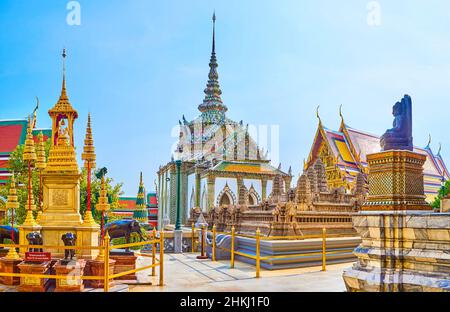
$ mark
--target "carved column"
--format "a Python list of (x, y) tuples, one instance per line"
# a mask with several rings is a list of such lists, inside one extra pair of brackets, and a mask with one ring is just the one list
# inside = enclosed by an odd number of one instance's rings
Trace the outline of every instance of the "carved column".
[(266, 200), (267, 194), (267, 179), (263, 178), (261, 180), (261, 200), (264, 201)]
[(199, 169), (195, 169), (195, 207), (200, 207), (201, 189), (201, 180), (200, 171)]
[(176, 192), (177, 194), (176, 183), (177, 179), (176, 174), (175, 164), (171, 164), (170, 169), (170, 189), (169, 210), (170, 218), (170, 222), (171, 224), (175, 224), (176, 216)]
[(241, 197), (241, 188), (244, 183), (243, 180), (242, 176), (238, 176), (236, 177), (237, 183), (237, 193), (236, 191), (237, 195), (238, 203), (241, 204), (239, 201), (239, 200)]
[(208, 201), (207, 210), (208, 212), (212, 210), (214, 207), (215, 186), (215, 176), (213, 175), (208, 175), (207, 179), (207, 183)]

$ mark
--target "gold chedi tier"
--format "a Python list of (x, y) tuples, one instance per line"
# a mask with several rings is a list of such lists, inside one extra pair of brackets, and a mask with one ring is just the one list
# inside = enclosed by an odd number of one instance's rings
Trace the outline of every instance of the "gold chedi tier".
[(389, 150), (383, 152), (367, 155), (367, 160), (370, 168), (369, 183), (369, 193), (365, 203), (364, 203), (361, 210), (370, 211), (385, 211), (428, 210), (433, 209), (425, 200), (423, 178), (423, 165), (426, 159), (426, 155), (406, 150)]
[[(17, 191), (15, 185), (15, 178), (12, 174), (11, 179), (9, 193), (7, 197), (7, 201), (5, 207), (7, 209), (11, 210), (11, 214), (13, 215), (15, 210), (19, 208), (19, 204), (18, 200)], [(16, 260), (20, 259), (20, 255), (16, 252), (16, 248), (9, 248), (8, 254), (7, 254), (5, 258), (9, 260)], [(11, 225), (14, 226), (13, 222)]]
[[(94, 143), (92, 134), (91, 123), (91, 117), (89, 112), (85, 138), (84, 143), (84, 147), (82, 155), (82, 159), (84, 162), (84, 167), (87, 171), (88, 187), (90, 187), (91, 170), (96, 167), (96, 157)], [(95, 221), (92, 215), (92, 211), (86, 210), (84, 218), (84, 224), (94, 224)], [(89, 195), (87, 200), (90, 200), (90, 195)], [(91, 205), (90, 201), (88, 204)], [(89, 193), (90, 194), (90, 190), (88, 190)]]

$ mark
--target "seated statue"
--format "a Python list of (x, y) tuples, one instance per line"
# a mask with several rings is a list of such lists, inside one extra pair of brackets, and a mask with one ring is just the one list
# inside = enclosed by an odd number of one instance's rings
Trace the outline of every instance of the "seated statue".
[(385, 132), (381, 138), (380, 143), (381, 147), (383, 151), (390, 150), (413, 150), (412, 125), (412, 104), (411, 99), (409, 95), (405, 95), (401, 101), (396, 103), (393, 107), (393, 113), (394, 117), (393, 128), (389, 129)]

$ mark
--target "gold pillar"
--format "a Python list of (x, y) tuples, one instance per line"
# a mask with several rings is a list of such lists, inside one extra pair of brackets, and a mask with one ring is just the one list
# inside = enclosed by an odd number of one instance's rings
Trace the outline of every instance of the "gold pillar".
[(261, 199), (262, 201), (266, 200), (267, 194), (267, 180), (263, 178), (262, 180), (261, 178)]

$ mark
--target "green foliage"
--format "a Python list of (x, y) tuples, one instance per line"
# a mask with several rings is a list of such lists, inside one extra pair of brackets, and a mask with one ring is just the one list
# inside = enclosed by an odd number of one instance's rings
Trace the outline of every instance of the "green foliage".
[(446, 197), (450, 192), (450, 180), (449, 180), (445, 182), (444, 186), (442, 186), (434, 200), (432, 204), (432, 207), (435, 209), (439, 209), (440, 207), (440, 203), (442, 198)]
[[(18, 145), (11, 155), (9, 162), (9, 171), (14, 173), (15, 176), (18, 199), (20, 206), (15, 212), (15, 224), (22, 224), (26, 216), (26, 209), (28, 177), (28, 170), (27, 163), (23, 161), (22, 157), (24, 148), (24, 145)], [(114, 184), (112, 178), (106, 178), (105, 183), (106, 183), (107, 193), (111, 204), (111, 208), (117, 208), (119, 196), (122, 195), (122, 183)], [(101, 180), (97, 178), (95, 174), (92, 172), (91, 181), (91, 199), (94, 217), (98, 223), (101, 219), (101, 212), (95, 210), (95, 204), (97, 203), (101, 187)], [(83, 168), (81, 173), (80, 188), (80, 212), (83, 217), (87, 207), (87, 171)], [(33, 193), (36, 203), (38, 202), (39, 192), (39, 174), (37, 170), (32, 170), (32, 177)], [(5, 198), (7, 197), (9, 190), (9, 184), (0, 186), (0, 197)], [(51, 144), (51, 140), (50, 139), (45, 142), (45, 148), (46, 158), (47, 160)], [(10, 213), (5, 219), (5, 222), (10, 223)]]

